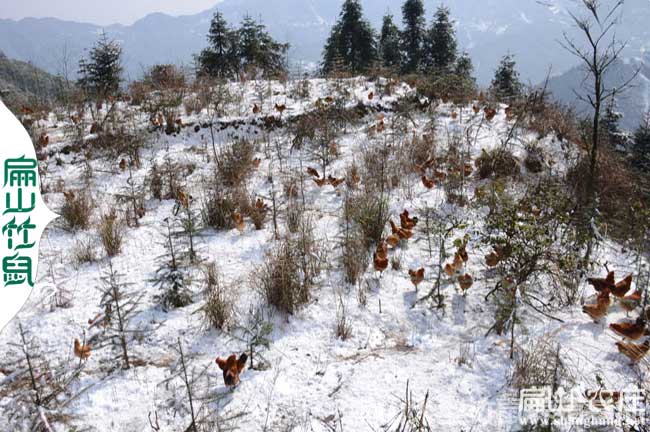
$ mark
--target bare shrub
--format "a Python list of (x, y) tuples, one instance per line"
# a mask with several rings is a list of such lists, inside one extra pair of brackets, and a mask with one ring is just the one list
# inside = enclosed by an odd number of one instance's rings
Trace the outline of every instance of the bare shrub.
[(524, 161), (524, 164), (527, 170), (532, 173), (539, 173), (543, 170), (544, 166), (544, 156), (543, 152), (538, 143), (532, 143), (526, 146), (526, 157)]
[(100, 238), (105, 251), (108, 257), (113, 257), (120, 253), (123, 239), (123, 226), (121, 222), (118, 218), (114, 209), (111, 212), (102, 216), (99, 229)]
[(222, 148), (217, 156), (217, 160), (218, 174), (224, 185), (231, 186), (239, 186), (254, 168), (253, 158), (255, 151), (255, 146), (253, 142), (248, 140), (240, 140)]
[(69, 191), (64, 193), (65, 202), (60, 211), (67, 228), (71, 230), (84, 229), (88, 228), (92, 212), (92, 201), (85, 191)]
[(162, 200), (163, 196), (162, 194), (163, 188), (163, 180), (161, 170), (158, 165), (154, 163), (151, 168), (148, 177), (148, 183), (150, 192), (153, 198), (160, 200)]
[(498, 148), (488, 151), (482, 150), (481, 155), (477, 158), (476, 163), (479, 172), (478, 173), (480, 179), (486, 179), (493, 176), (497, 178), (502, 177), (513, 177), (518, 175), (520, 171), (517, 160), (510, 151), (502, 148)]
[[(638, 225), (637, 215), (643, 214), (642, 209), (647, 209), (647, 191), (644, 195), (643, 189), (649, 190), (647, 180), (630, 169), (621, 158), (604, 145), (599, 151), (597, 164), (598, 168), (595, 173), (593, 189), (599, 198), (598, 205), (600, 221), (608, 223), (609, 234), (618, 239), (624, 240), (635, 237)], [(585, 206), (588, 200), (589, 180), (589, 160), (586, 156), (567, 172), (566, 181), (578, 203)]]
[(208, 198), (203, 202), (202, 211), (202, 218), (205, 225), (217, 230), (229, 230), (235, 227), (233, 215), (239, 206), (241, 193), (218, 186), (210, 192)]

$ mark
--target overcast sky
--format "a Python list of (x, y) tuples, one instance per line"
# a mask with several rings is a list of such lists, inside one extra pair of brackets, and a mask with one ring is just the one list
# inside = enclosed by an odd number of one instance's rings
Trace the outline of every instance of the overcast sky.
[(152, 12), (163, 12), (174, 15), (189, 14), (200, 12), (217, 4), (221, 0), (0, 0), (0, 18), (18, 19), (26, 17), (54, 17), (69, 20), (87, 22), (103, 25), (117, 23), (130, 24)]

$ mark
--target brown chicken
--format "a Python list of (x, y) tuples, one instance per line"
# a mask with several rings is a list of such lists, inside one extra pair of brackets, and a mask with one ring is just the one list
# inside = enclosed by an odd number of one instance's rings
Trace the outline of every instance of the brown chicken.
[(615, 279), (614, 272), (610, 271), (606, 278), (587, 278), (587, 282), (593, 286), (595, 290), (600, 292), (605, 289), (612, 290), (615, 286)]
[(611, 303), (608, 290), (599, 293), (596, 304), (587, 304), (583, 306), (582, 311), (591, 317), (594, 321), (598, 321), (608, 313), (609, 307)]
[(318, 178), (320, 178), (320, 174), (319, 173), (316, 169), (309, 167), (307, 169), (307, 173), (312, 176)]
[(120, 164), (119, 162), (119, 167), (122, 171), (126, 170), (127, 166), (127, 161), (125, 159), (121, 159)]
[(380, 259), (384, 259), (388, 257), (388, 251), (387, 244), (383, 241), (381, 241), (377, 246), (376, 250), (376, 254)]
[(258, 198), (257, 199), (255, 203), (255, 209), (261, 211), (266, 211), (270, 208), (268, 206), (262, 199)]
[(247, 354), (243, 353), (238, 357), (234, 354), (230, 355), (226, 360), (218, 356), (215, 361), (218, 366), (223, 372), (224, 384), (228, 387), (233, 387), (240, 383), (240, 375), (246, 364), (248, 358)]
[(374, 267), (375, 271), (376, 271), (380, 272), (380, 276), (387, 268), (389, 262), (387, 257), (383, 258), (379, 256), (377, 252), (376, 251), (373, 255), (373, 259)]
[(233, 221), (235, 224), (236, 229), (241, 232), (243, 232), (245, 228), (245, 224), (243, 216), (239, 212), (235, 212), (232, 217)]
[(261, 111), (260, 107), (256, 104), (255, 103), (252, 109), (253, 114), (259, 114)]
[(373, 100), (374, 96), (374, 92), (371, 91), (368, 95), (368, 100)]
[(38, 145), (42, 147), (44, 147), (48, 145), (49, 143), (49, 136), (45, 134), (43, 134), (39, 136), (38, 141)]
[(459, 253), (455, 253), (454, 255), (454, 259), (453, 263), (455, 268), (458, 269), (459, 269), (463, 266), (465, 262), (462, 257)]
[(323, 187), (327, 184), (329, 184), (329, 183), (328, 179), (324, 178), (323, 179), (315, 178), (313, 180), (314, 182), (317, 186), (322, 188)]
[(389, 246), (394, 247), (395, 247), (399, 244), (400, 240), (400, 238), (399, 236), (395, 234), (391, 234), (386, 238), (386, 242)]
[(458, 281), (460, 285), (461, 290), (464, 292), (470, 288), (473, 284), (473, 280), (472, 276), (468, 274), (466, 274), (458, 276)]
[(468, 260), (469, 259), (468, 254), (466, 250), (466, 246), (463, 245), (463, 246), (459, 248), (457, 252), (458, 254), (461, 258), (464, 263), (466, 263)]
[(335, 188), (336, 188), (346, 181), (345, 180), (344, 178), (336, 178), (330, 175), (329, 177), (328, 175), (328, 180), (329, 184)]
[(389, 222), (391, 227), (392, 233), (398, 235), (400, 239), (405, 240), (405, 239), (409, 239), (411, 238), (413, 234), (411, 230), (407, 230), (403, 228), (398, 228), (392, 220), (393, 219), (389, 219)]
[(281, 116), (286, 109), (286, 105), (284, 104), (280, 105), (276, 103), (275, 106), (275, 110), (278, 111)]
[(75, 356), (82, 360), (87, 360), (89, 357), (91, 353), (91, 348), (89, 344), (83, 344), (83, 346), (77, 337), (74, 341), (74, 352)]
[(474, 113), (474, 114), (478, 114), (480, 111), (480, 107), (479, 107), (475, 105), (474, 104), (472, 108)]
[(425, 268), (421, 268), (417, 270), (409, 270), (409, 274), (411, 281), (415, 287), (415, 288), (417, 292), (418, 286), (424, 280)]
[(613, 323), (609, 325), (609, 328), (617, 334), (627, 339), (632, 340), (636, 340), (640, 339), (643, 335), (650, 335), (650, 332), (646, 328), (646, 324), (645, 320), (641, 316), (633, 323), (629, 322), (617, 323)]
[(512, 251), (512, 247), (508, 244), (507, 244), (503, 246), (498, 245), (494, 246), (494, 250), (500, 260), (506, 259), (511, 256)]
[(417, 217), (412, 217), (414, 218), (409, 217), (409, 212), (405, 209), (400, 215), (400, 223), (402, 228), (408, 230), (412, 230), (417, 225), (418, 221), (419, 221)]
[(456, 273), (457, 270), (454, 264), (452, 263), (447, 263), (444, 268), (444, 272), (449, 276), (451, 277), (452, 276)]
[(494, 109), (490, 107), (485, 107), (484, 110), (486, 120), (490, 121), (493, 120), (497, 113), (498, 112)]
[(436, 185), (435, 180), (431, 179), (430, 179), (425, 175), (423, 175), (421, 179), (424, 186), (428, 189), (433, 189), (435, 186)]
[(610, 406), (617, 404), (621, 396), (621, 392), (617, 391), (608, 391), (602, 390), (594, 391), (586, 390), (584, 394), (586, 398), (591, 404), (594, 408), (602, 409), (609, 405)]
[(261, 159), (259, 158), (254, 158), (252, 162), (254, 168), (256, 169), (260, 167), (261, 163)]
[(627, 357), (634, 363), (636, 363), (643, 359), (650, 349), (650, 340), (646, 340), (641, 344), (627, 343), (619, 341), (620, 342), (615, 342), (619, 352)]
[(631, 294), (620, 299), (619, 302), (622, 308), (627, 312), (631, 312), (638, 307), (642, 298), (642, 291), (638, 290)]
[(624, 279), (615, 284), (614, 288), (611, 289), (612, 294), (617, 297), (621, 298), (625, 296), (630, 289), (633, 277), (631, 273)]
[(491, 252), (491, 253), (485, 256), (485, 261), (487, 265), (487, 266), (492, 268), (497, 266), (501, 260), (496, 252)]

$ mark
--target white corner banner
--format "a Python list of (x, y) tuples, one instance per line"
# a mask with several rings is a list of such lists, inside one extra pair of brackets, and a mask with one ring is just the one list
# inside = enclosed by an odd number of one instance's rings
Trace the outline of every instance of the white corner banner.
[(0, 281), (0, 332), (13, 319), (29, 298), (36, 280), (40, 238), (45, 228), (57, 215), (51, 212), (44, 203), (40, 191), (39, 169), (34, 147), (29, 135), (21, 123), (0, 100), (0, 102), (0, 193), (0, 254), (2, 273)]

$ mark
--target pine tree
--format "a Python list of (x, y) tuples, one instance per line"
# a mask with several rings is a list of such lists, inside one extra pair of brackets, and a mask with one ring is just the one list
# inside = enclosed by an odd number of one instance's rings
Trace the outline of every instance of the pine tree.
[(222, 13), (216, 12), (213, 17), (207, 38), (209, 42), (210, 46), (202, 51), (199, 55), (198, 60), (200, 73), (223, 79), (231, 78), (237, 74), (239, 70), (239, 59), (237, 35), (235, 31), (230, 28)]
[(273, 76), (286, 71), (286, 64), (285, 60), (289, 45), (276, 42), (268, 33), (265, 26), (257, 23), (249, 16), (245, 16), (238, 31), (239, 51), (241, 65), (244, 70), (259, 69), (266, 75)]
[(516, 69), (516, 63), (512, 54), (508, 54), (503, 57), (495, 73), (490, 89), (497, 98), (501, 100), (507, 100), (519, 97), (523, 90), (523, 86), (519, 79), (519, 74)]
[(424, 55), (423, 51), (423, 47), (426, 36), (426, 23), (424, 15), (425, 12), (422, 0), (406, 0), (402, 7), (404, 30), (402, 33), (402, 50), (404, 54), (402, 71), (405, 73), (416, 73), (419, 69)]
[(361, 5), (359, 0), (346, 0), (343, 4), (339, 19), (332, 29), (331, 33), (326, 43), (323, 55), (322, 69), (324, 73), (330, 73), (334, 71), (336, 62), (339, 57), (341, 61), (346, 71), (356, 74), (366, 72), (377, 58), (377, 49), (374, 31), (368, 21), (364, 19)]
[(155, 286), (160, 287), (161, 293), (156, 296), (156, 300), (160, 303), (164, 311), (174, 308), (184, 307), (192, 303), (192, 297), (189, 289), (190, 277), (189, 273), (184, 263), (186, 256), (178, 250), (178, 245), (174, 242), (174, 238), (178, 236), (178, 232), (173, 232), (168, 217), (165, 221), (167, 230), (165, 244), (166, 250), (166, 254), (160, 257), (161, 265), (157, 270), (153, 281)]
[[(130, 369), (131, 363), (128, 348), (129, 344), (136, 336), (136, 330), (131, 321), (139, 312), (138, 307), (144, 295), (128, 288), (133, 284), (123, 282), (124, 275), (117, 272), (109, 260), (109, 266), (101, 277), (102, 284), (100, 306), (104, 311), (103, 317), (94, 320), (94, 322), (105, 326), (104, 338), (109, 341), (118, 349), (122, 362), (123, 369)], [(140, 336), (145, 332), (141, 329), (137, 332)]]
[(387, 68), (396, 68), (400, 67), (402, 59), (400, 48), (400, 32), (396, 25), (394, 24), (392, 15), (388, 14), (384, 16), (383, 21), (379, 44), (379, 49), (382, 62), (382, 65)]
[(452, 23), (450, 20), (450, 12), (448, 8), (441, 6), (436, 11), (432, 25), (428, 32), (425, 44), (425, 50), (427, 57), (425, 62), (427, 67), (438, 72), (449, 72), (455, 61), (457, 56), (457, 44), (455, 36), (455, 31)]
[(467, 52), (463, 52), (456, 62), (453, 75), (458, 82), (457, 87), (459, 94), (466, 97), (474, 92), (477, 86), (475, 77), (473, 76), (474, 68), (471, 58)]
[(87, 59), (81, 59), (79, 63), (79, 85), (85, 90), (92, 95), (102, 99), (118, 93), (121, 81), (121, 76), (123, 69), (121, 65), (122, 48), (116, 41), (108, 39), (106, 33), (102, 33), (99, 39), (91, 50)]
[(636, 130), (634, 135), (633, 156), (633, 164), (644, 171), (650, 173), (650, 110), (645, 114), (640, 126)]
[(628, 135), (620, 129), (620, 122), (623, 116), (617, 109), (616, 97), (614, 95), (609, 101), (601, 120), (601, 127), (605, 136), (607, 136), (610, 145), (614, 147), (623, 146), (628, 143)]

